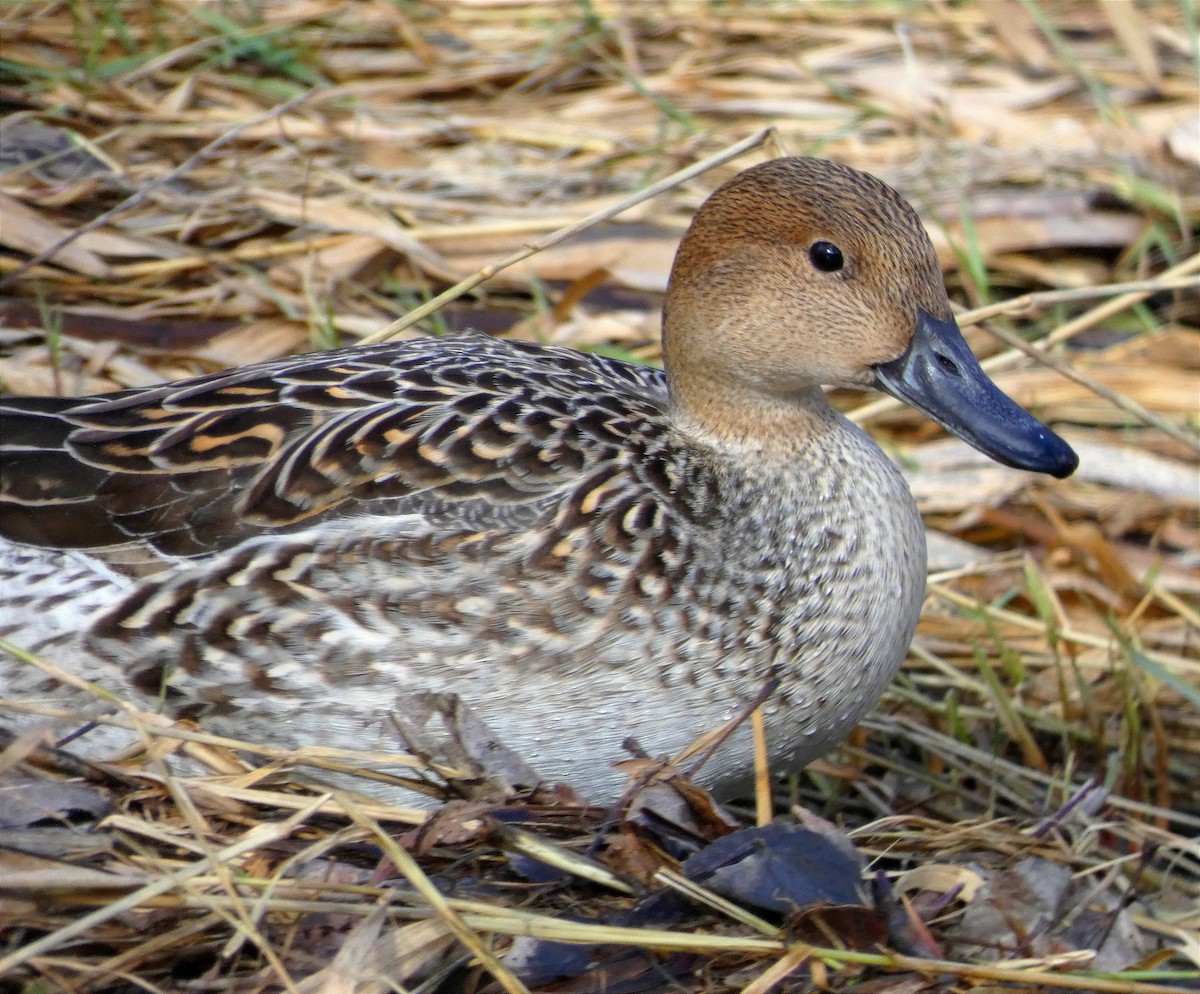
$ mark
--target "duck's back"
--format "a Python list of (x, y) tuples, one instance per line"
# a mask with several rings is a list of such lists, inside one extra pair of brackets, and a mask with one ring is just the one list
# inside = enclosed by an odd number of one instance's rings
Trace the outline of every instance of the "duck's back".
[(90, 549), (106, 559), (114, 549), (140, 550), (159, 559), (204, 557), (256, 535), (281, 533), (349, 515), (437, 508), (448, 515), (460, 504), (467, 519), (491, 512), (502, 522), (511, 513), (528, 522), (530, 511), (646, 439), (660, 433), (666, 394), (661, 372), (570, 350), (465, 335), (306, 355), (188, 381), (94, 398), (0, 398), (0, 537), (46, 548)]
[[(376, 540), (457, 535), (490, 545), (519, 536), (528, 545), (549, 526), (559, 530), (590, 487), (604, 484), (608, 502), (662, 497), (668, 481), (651, 477), (665, 454), (665, 391), (660, 372), (571, 351), (466, 335), (304, 356), (164, 386), (87, 399), (20, 398), (0, 400), (0, 536), (21, 560), (20, 579), (29, 586), (28, 563), (40, 550), (59, 561), (92, 564), (143, 591), (201, 573), (283, 546), (330, 548), (351, 534)], [(39, 579), (49, 605), (58, 595)], [(399, 561), (418, 553), (397, 549)]]

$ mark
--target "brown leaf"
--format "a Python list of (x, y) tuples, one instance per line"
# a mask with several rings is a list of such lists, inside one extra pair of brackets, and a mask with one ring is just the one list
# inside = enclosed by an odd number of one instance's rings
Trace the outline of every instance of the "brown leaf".
[[(31, 257), (36, 257), (66, 237), (70, 232), (44, 217), (42, 213), (5, 194), (0, 192), (0, 244)], [(103, 278), (108, 275), (108, 267), (99, 256), (75, 243), (71, 243), (58, 250), (48, 262), (92, 277)]]
[(668, 860), (664, 853), (631, 824), (623, 823), (616, 834), (608, 838), (605, 849), (605, 860), (614, 871), (636, 880), (645, 886), (651, 886), (655, 874)]

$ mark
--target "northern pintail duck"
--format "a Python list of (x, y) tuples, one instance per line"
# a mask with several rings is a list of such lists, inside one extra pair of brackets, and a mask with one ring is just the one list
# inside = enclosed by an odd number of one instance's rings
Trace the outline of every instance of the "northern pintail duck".
[[(876, 702), (904, 659), (918, 618), (927, 573), (923, 525), (903, 478), (876, 444), (826, 402), (821, 385), (883, 388), (1005, 465), (1066, 477), (1077, 465), (1073, 450), (988, 381), (955, 325), (935, 254), (916, 213), (894, 190), (870, 175), (818, 158), (781, 158), (744, 171), (716, 191), (697, 213), (677, 252), (663, 313), (664, 372), (561, 348), (469, 335), (346, 348), (98, 398), (3, 400), (0, 524), (0, 635), (145, 706), (198, 718), (208, 731), (277, 744), (395, 750), (394, 712), (416, 693), (455, 694), (550, 782), (566, 781), (597, 802), (614, 798), (626, 779), (611, 767), (631, 734), (652, 754), (669, 756), (744, 709), (773, 677), (779, 686), (765, 707), (769, 757), (779, 770), (811, 760), (842, 738)], [(741, 730), (700, 770), (699, 782), (728, 791), (750, 774), (753, 752)], [(5, 655), (0, 670), (6, 696), (78, 703), (81, 699)]]

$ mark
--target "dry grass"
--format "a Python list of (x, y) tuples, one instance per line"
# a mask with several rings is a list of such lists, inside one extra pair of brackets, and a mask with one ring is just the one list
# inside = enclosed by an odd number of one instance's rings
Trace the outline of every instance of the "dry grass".
[[(10, 3), (0, 8), (0, 382), (19, 393), (107, 391), (329, 345), (376, 333), (409, 310), (506, 256), (526, 256), (418, 324), (421, 331), (474, 327), (653, 361), (658, 357), (656, 312), (677, 236), (707, 190), (764, 154), (760, 149), (672, 183), (611, 221), (530, 255), (524, 248), (768, 126), (767, 150), (828, 155), (873, 170), (922, 207), (972, 341), (999, 384), (1064, 432), (1084, 457), (1081, 472), (1067, 483), (1042, 482), (979, 460), (891, 401), (839, 395), (838, 401), (904, 459), (935, 542), (931, 594), (904, 674), (870, 722), (830, 759), (792, 783), (793, 797), (855, 829), (855, 840), (921, 914), (920, 894), (959, 893), (929, 926), (948, 961), (882, 952), (851, 929), (805, 937), (702, 895), (670, 930), (597, 923), (634, 900), (621, 891), (673, 888), (670, 858), (627, 842), (631, 830), (574, 807), (538, 808), (524, 828), (554, 843), (575, 882), (542, 889), (521, 882), (504, 853), (521, 845), (470, 810), (445, 822), (433, 840), (394, 833), (419, 816), (284, 784), (306, 771), (357, 766), (369, 758), (214, 741), (201, 732), (175, 731), (211, 777), (166, 777), (154, 758), (102, 771), (36, 753), (20, 739), (0, 755), (5, 783), (50, 785), (55, 810), (72, 810), (88, 830), (0, 830), (0, 991), (525, 989), (505, 959), (511, 935), (654, 949), (680, 990), (1194, 990), (1200, 984), (1200, 135), (1195, 10), (1169, 0), (833, 3)], [(1069, 867), (1084, 896), (1057, 914), (1131, 924), (1141, 942), (1122, 973), (1089, 974), (1100, 944), (1013, 933), (999, 960), (953, 938), (972, 902), (950, 886), (919, 875), (943, 873), (959, 886), (1027, 860)], [(598, 956), (587, 991), (617, 981), (612, 951)], [(69, 804), (60, 792), (76, 780), (86, 793)]]

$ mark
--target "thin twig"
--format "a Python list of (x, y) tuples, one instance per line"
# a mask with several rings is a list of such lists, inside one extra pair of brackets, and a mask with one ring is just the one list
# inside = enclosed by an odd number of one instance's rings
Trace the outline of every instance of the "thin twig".
[(992, 326), (984, 326), (986, 331), (1012, 348), (1034, 359), (1110, 402), (1136, 419), (1154, 427), (1200, 454), (1200, 437), (1145, 407), (1136, 401), (1121, 394), (1092, 377), (1077, 370), (1068, 362), (1060, 357), (1039, 348), (1004, 329)]
[(359, 345), (370, 345), (387, 341), (505, 269), (617, 215), (638, 204), (766, 143), (773, 136), (773, 129), (767, 128), (653, 184), (609, 206), (546, 236), (495, 262), (490, 263), (429, 301), (376, 332), (360, 340)]
[(1056, 304), (1114, 297), (1118, 295), (1141, 293), (1151, 294), (1200, 288), (1200, 277), (1185, 276), (1169, 279), (1164, 276), (1150, 279), (1064, 289), (1031, 292), (1003, 301), (973, 309), (957, 317), (960, 327), (977, 324), (996, 316), (1017, 317), (1031, 317)]
[(451, 906), (405, 848), (397, 843), (377, 822), (362, 811), (349, 795), (339, 791), (335, 797), (349, 818), (374, 837), (386, 855), (448, 928), (491, 974), (509, 994), (529, 994), (528, 988), (500, 961), (476, 933)]

